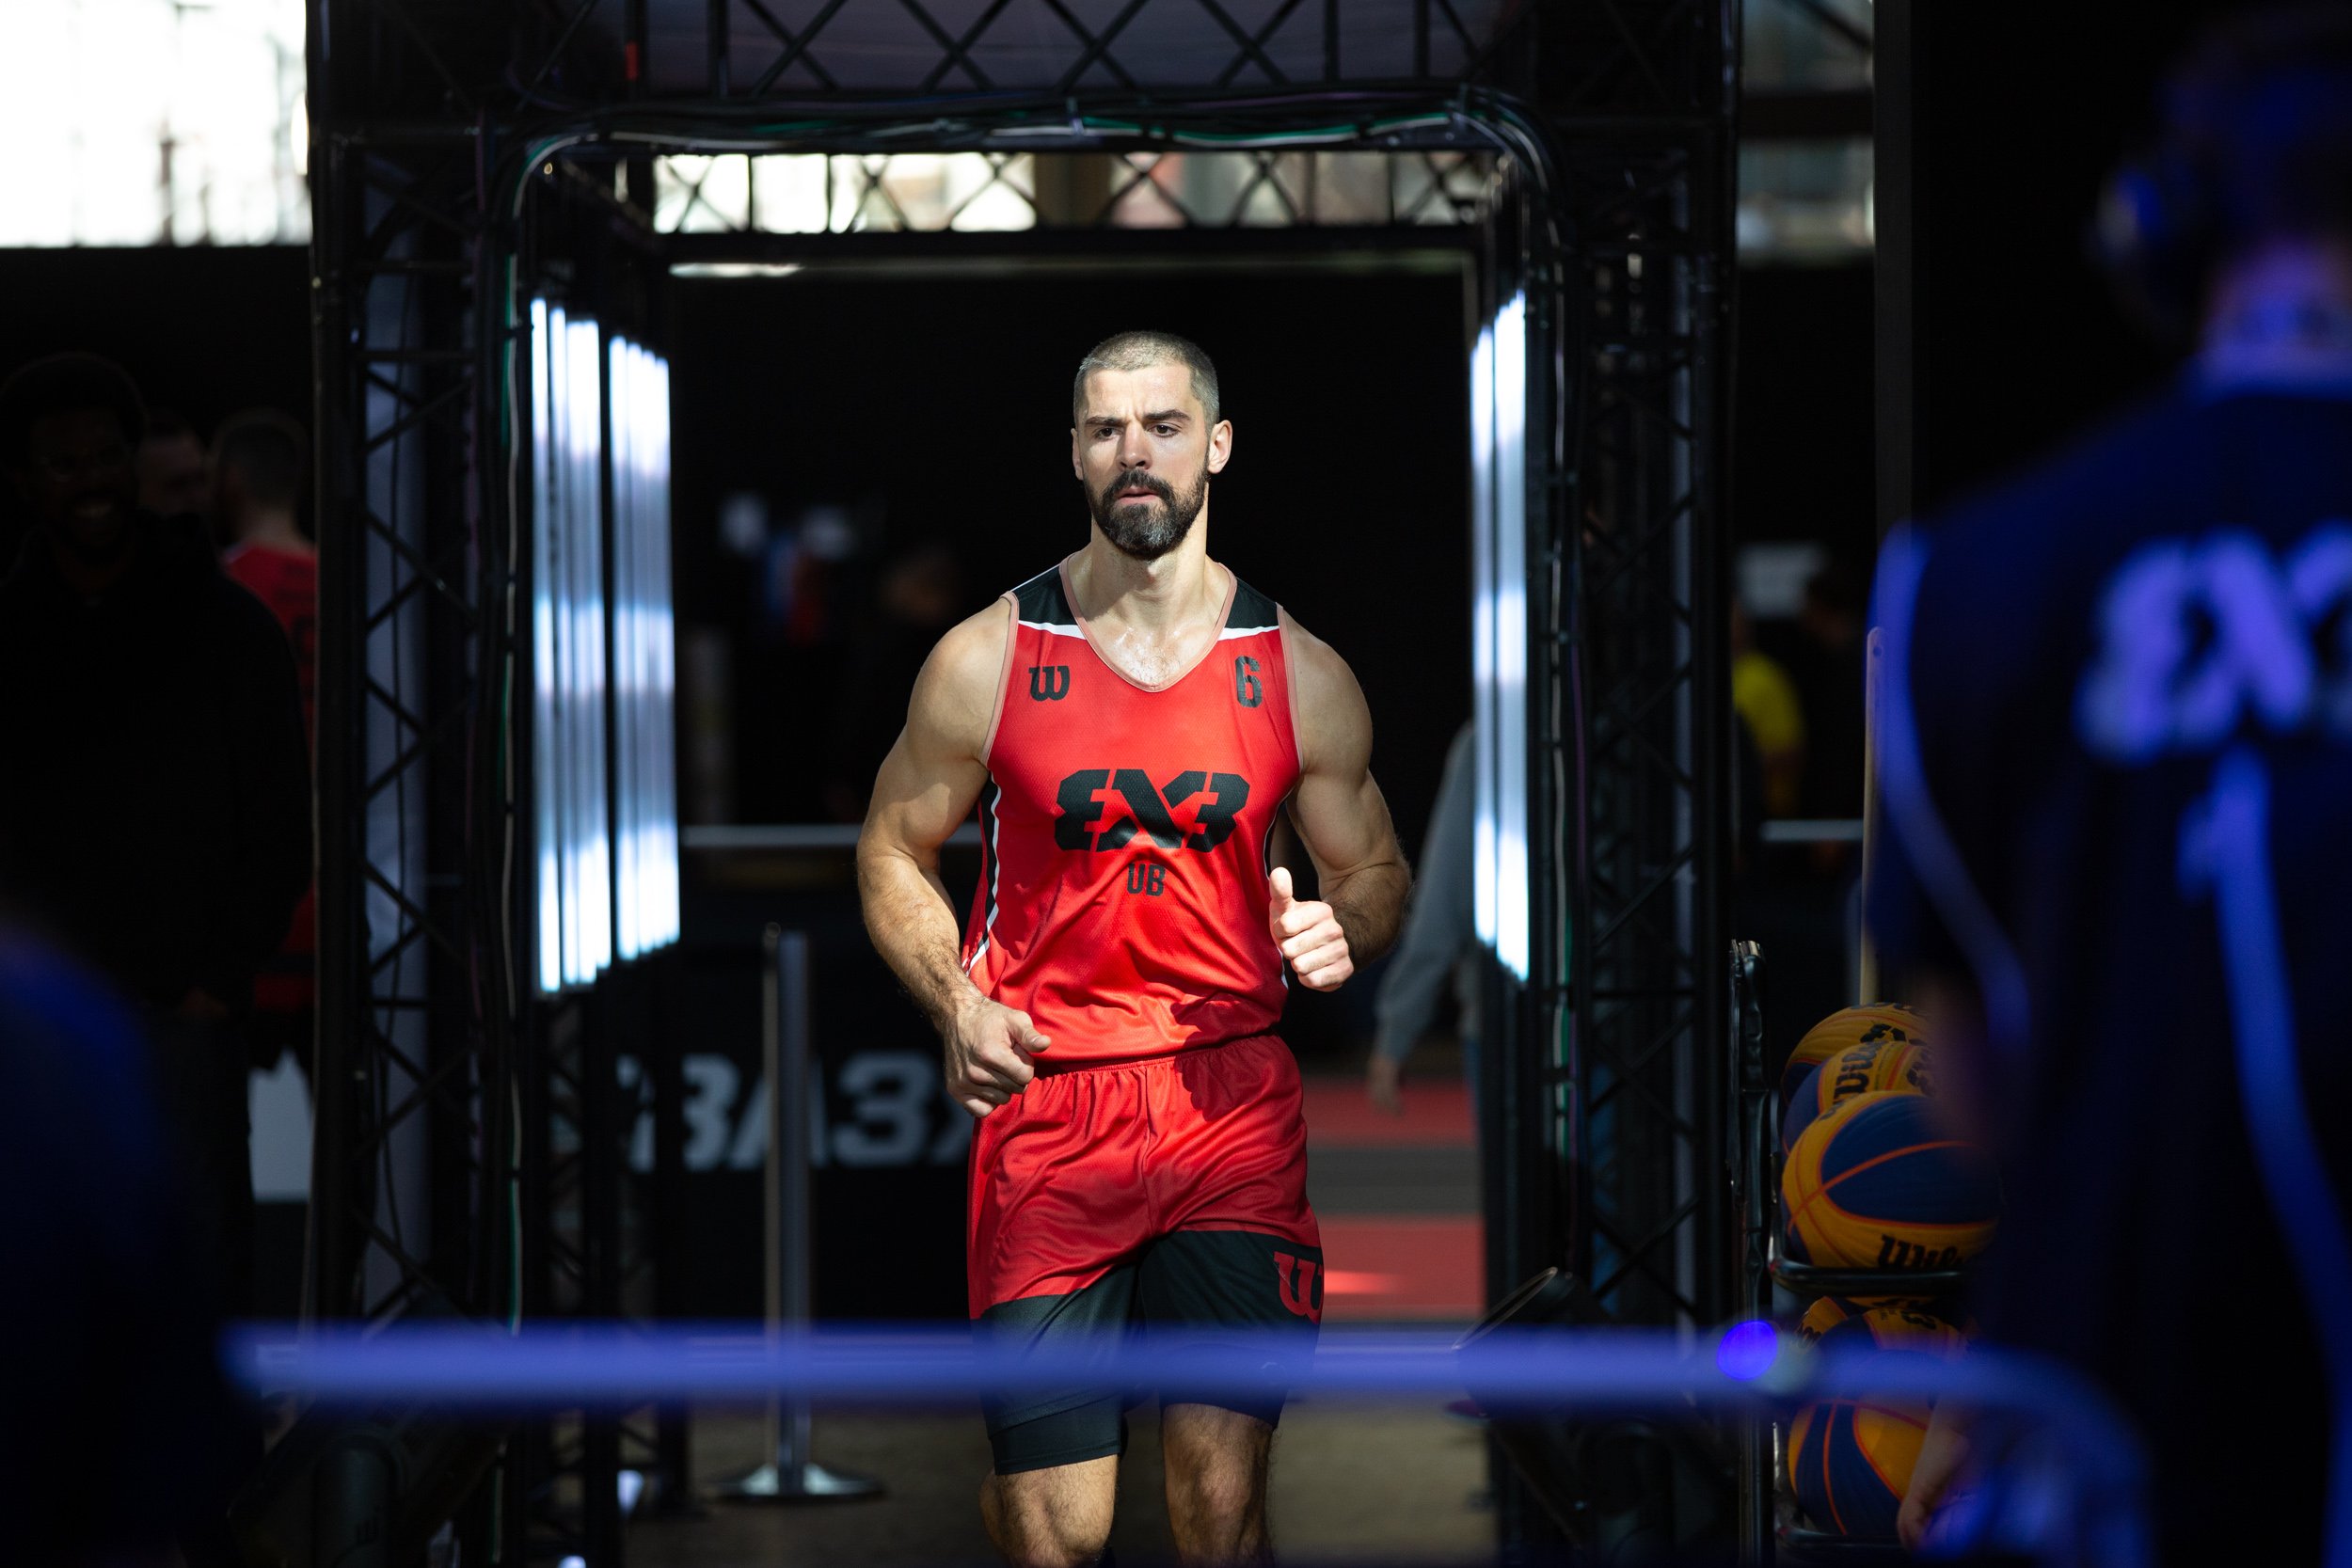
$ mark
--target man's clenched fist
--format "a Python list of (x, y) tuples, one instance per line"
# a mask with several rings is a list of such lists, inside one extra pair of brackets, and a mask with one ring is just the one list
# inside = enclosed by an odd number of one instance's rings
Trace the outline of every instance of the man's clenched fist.
[(1006, 1103), (1035, 1077), (1033, 1060), (1049, 1049), (1050, 1039), (1038, 1031), (1028, 1014), (1003, 1006), (975, 994), (961, 1007), (945, 1035), (946, 1086), (951, 1097), (977, 1118)]
[(1269, 926), (1274, 941), (1302, 984), (1313, 990), (1335, 990), (1355, 972), (1347, 937), (1327, 902), (1297, 900), (1288, 868), (1275, 867), (1269, 875)]

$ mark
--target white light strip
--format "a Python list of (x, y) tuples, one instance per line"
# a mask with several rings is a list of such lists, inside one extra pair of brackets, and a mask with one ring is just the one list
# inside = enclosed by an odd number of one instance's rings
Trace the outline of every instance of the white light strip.
[(594, 321), (570, 321), (570, 452), (576, 480), (571, 528), (566, 537), (567, 575), (572, 584), (570, 672), (572, 678), (575, 862), (577, 868), (579, 963), (572, 978), (580, 985), (593, 981), (612, 961), (612, 923), (607, 745), (605, 600), (603, 582), (602, 430), (603, 405), (601, 332)]
[(612, 961), (612, 914), (605, 709), (607, 680), (604, 626), (602, 335), (596, 323), (540, 299), (532, 304), (532, 700), (539, 989), (544, 995), (592, 983)]
[(658, 439), (657, 546), (659, 614), (655, 643), (656, 683), (663, 711), (660, 779), (661, 864), (665, 886), (663, 932), (674, 942), (682, 938), (682, 888), (680, 873), (680, 835), (675, 738), (677, 696), (675, 590), (673, 581), (672, 458), (672, 397), (669, 367), (664, 359), (659, 362), (656, 397)]
[(1495, 948), (1499, 960), (1523, 981), (1530, 975), (1529, 782), (1526, 584), (1528, 578), (1526, 424), (1527, 342), (1524, 295), (1516, 295), (1497, 315), (1495, 325), (1496, 482), (1495, 673), (1497, 721), (1498, 818), (1495, 849), (1496, 923)]
[(675, 773), (675, 692), (668, 509), (670, 428), (667, 365), (660, 356), (624, 339), (611, 344), (612, 452), (612, 716), (614, 727), (614, 924), (619, 957), (632, 958), (675, 940), (679, 929)]
[(561, 868), (562, 844), (557, 785), (560, 776), (556, 654), (559, 585), (553, 567), (558, 474), (555, 452), (554, 362), (563, 334), (564, 312), (536, 298), (531, 304), (532, 483), (532, 643), (533, 821), (535, 837), (538, 990), (548, 995), (562, 990), (566, 978)]
[(1480, 942), (1491, 949), (1496, 940), (1495, 834), (1497, 788), (1494, 745), (1496, 715), (1495, 605), (1492, 588), (1495, 572), (1493, 444), (1494, 440), (1493, 326), (1482, 327), (1470, 359), (1471, 420), (1473, 590), (1473, 693), (1474, 755), (1473, 901), (1474, 929)]
[(649, 772), (654, 898), (653, 940), (660, 944), (678, 942), (682, 928), (678, 814), (676, 782), (675, 619), (671, 529), (671, 399), (669, 368), (664, 358), (648, 355), (644, 404), (647, 431), (647, 500), (644, 536), (647, 572), (646, 663), (650, 696)]
[(632, 399), (639, 352), (626, 339), (615, 336), (608, 345), (612, 513), (612, 678), (615, 744), (612, 751), (615, 817), (613, 906), (615, 956), (626, 962), (642, 951), (639, 912), (642, 907), (639, 764), (638, 752), (640, 680), (636, 661), (638, 640), (638, 586), (634, 556), (642, 500), (637, 420)]
[(1516, 294), (1479, 335), (1471, 361), (1473, 492), (1473, 652), (1476, 806), (1473, 830), (1473, 909), (1475, 931), (1502, 965), (1523, 980), (1530, 973), (1527, 687), (1526, 326), (1524, 296)]

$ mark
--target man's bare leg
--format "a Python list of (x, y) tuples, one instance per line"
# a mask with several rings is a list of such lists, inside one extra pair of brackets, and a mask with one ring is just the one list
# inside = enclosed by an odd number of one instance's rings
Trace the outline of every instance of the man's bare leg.
[(1109, 1455), (1074, 1464), (986, 1478), (981, 1488), (982, 1515), (988, 1533), (1001, 1554), (1016, 1568), (1089, 1568), (1099, 1560), (1108, 1542), (1115, 1505), (1118, 1457)]
[(1266, 1504), (1272, 1427), (1259, 1418), (1214, 1406), (1179, 1402), (1163, 1408), (1162, 1428), (1168, 1506), (1179, 1560), (1188, 1568), (1249, 1568), (1272, 1562)]

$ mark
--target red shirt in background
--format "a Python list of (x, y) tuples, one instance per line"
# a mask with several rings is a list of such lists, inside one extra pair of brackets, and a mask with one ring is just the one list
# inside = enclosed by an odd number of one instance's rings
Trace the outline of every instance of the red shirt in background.
[[(228, 576), (260, 598), (285, 629), (294, 654), (306, 736), (315, 741), (317, 562), (314, 552), (295, 552), (264, 546), (237, 545), (223, 555), (222, 565)], [(255, 1005), (263, 1011), (277, 1013), (304, 1012), (313, 1005), (315, 990), (315, 884), (297, 908), (279, 953), (256, 980)]]

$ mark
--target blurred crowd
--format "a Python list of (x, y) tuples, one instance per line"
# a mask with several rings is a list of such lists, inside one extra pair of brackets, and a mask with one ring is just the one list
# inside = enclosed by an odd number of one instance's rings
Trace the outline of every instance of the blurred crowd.
[[(202, 433), (168, 411), (148, 409), (128, 372), (91, 355), (58, 355), (20, 367), (0, 387), (0, 450), (20, 511), (0, 581), (0, 1029), (11, 1132), (0, 1146), (43, 1204), (1, 1218), (0, 1257), (54, 1259), (64, 1277), (10, 1302), (12, 1340), (56, 1347), (45, 1376), (63, 1383), (49, 1422), (0, 1419), (11, 1441), (54, 1428), (56, 1408), (72, 1412), (71, 1437), (0, 1464), (0, 1510), (128, 1553), (178, 1551), (190, 1563), (236, 1560), (221, 1523), (228, 1496), (261, 1456), (261, 1431), (226, 1399), (210, 1366), (211, 1324), (252, 1311), (256, 1243), (246, 1104), (250, 1071), (290, 1052), (308, 1069), (313, 989), (310, 742), (317, 589), (315, 552), (303, 520), (310, 443), (300, 423), (278, 410), (251, 409)], [(40, 1396), (13, 1376), (0, 1406)]]

